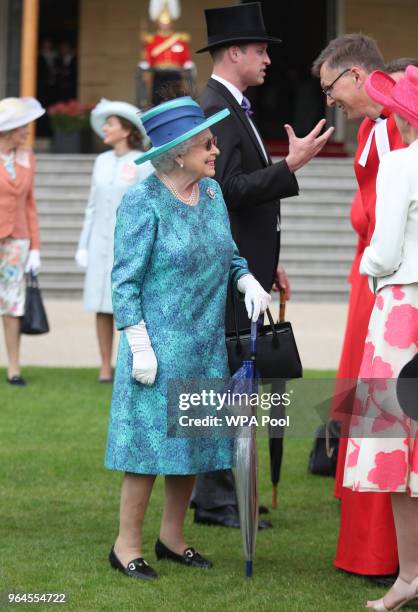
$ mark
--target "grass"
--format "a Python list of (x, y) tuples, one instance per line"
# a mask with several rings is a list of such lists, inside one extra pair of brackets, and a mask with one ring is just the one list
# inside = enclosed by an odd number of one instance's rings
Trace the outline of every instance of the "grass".
[[(332, 497), (333, 480), (307, 475), (307, 462), (312, 439), (288, 439), (285, 443), (285, 454), (279, 493), (279, 509), (270, 513), (275, 529), (259, 532), (252, 580), (245, 579), (240, 534), (238, 530), (193, 525), (191, 511), (186, 520), (187, 540), (216, 563), (215, 569), (206, 572), (154, 561), (153, 545), (157, 535), (162, 502), (162, 478), (157, 480), (147, 517), (144, 535), (144, 553), (160, 573), (161, 579), (152, 583), (130, 580), (110, 569), (106, 558), (116, 533), (121, 474), (104, 470), (103, 461), (111, 388), (96, 383), (97, 370), (26, 368), (24, 373), (30, 383), (27, 388), (13, 388), (0, 382), (1, 427), (0, 432), (0, 540), (1, 544), (0, 591), (68, 592), (67, 610), (127, 611), (198, 610), (322, 611), (359, 610), (367, 598), (380, 596), (382, 591), (363, 579), (338, 572), (332, 565), (338, 526), (338, 502)], [(267, 441), (261, 438), (259, 445), (261, 503), (270, 503), (270, 493)], [(324, 377), (324, 372), (310, 375)]]

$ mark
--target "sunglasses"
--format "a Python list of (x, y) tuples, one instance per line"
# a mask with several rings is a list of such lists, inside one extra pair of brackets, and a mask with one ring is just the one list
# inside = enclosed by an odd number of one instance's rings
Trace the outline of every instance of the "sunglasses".
[(202, 142), (202, 146), (204, 146), (205, 150), (209, 152), (211, 151), (212, 147), (217, 147), (217, 136), (212, 136), (212, 137), (208, 139), (203, 143)]

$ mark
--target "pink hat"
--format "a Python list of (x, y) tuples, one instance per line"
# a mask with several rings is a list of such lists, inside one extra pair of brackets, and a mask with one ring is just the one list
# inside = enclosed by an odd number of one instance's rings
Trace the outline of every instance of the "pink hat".
[(381, 71), (377, 70), (371, 73), (368, 77), (365, 84), (366, 91), (370, 98), (404, 118), (416, 129), (418, 129), (418, 67), (410, 65), (406, 67), (405, 75), (397, 82), (389, 75)]

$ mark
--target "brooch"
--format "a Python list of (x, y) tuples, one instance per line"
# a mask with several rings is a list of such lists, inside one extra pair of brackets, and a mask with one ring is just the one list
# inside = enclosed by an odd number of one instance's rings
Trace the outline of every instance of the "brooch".
[(207, 195), (212, 199), (216, 198), (215, 197), (215, 190), (212, 188), (208, 187), (206, 191)]

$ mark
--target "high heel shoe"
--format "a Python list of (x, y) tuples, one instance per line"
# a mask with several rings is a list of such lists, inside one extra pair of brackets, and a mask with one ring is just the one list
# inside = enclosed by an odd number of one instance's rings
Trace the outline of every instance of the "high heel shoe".
[(377, 600), (367, 602), (367, 608), (381, 612), (392, 612), (400, 609), (408, 603), (417, 598), (418, 580), (417, 576), (410, 584), (399, 577), (398, 577), (392, 588), (398, 596), (402, 598), (394, 607), (387, 608), (384, 603), (384, 598)]

